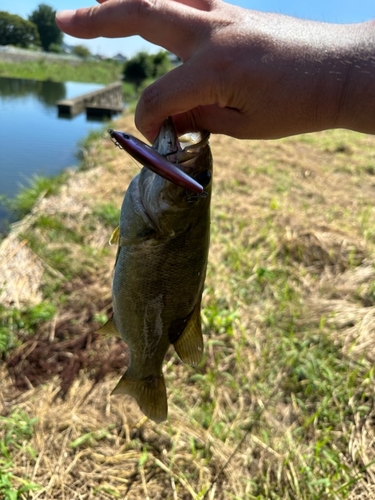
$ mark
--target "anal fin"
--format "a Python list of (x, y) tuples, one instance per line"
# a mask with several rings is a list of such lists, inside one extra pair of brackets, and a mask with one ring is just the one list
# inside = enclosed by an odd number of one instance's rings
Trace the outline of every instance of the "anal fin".
[(97, 333), (106, 335), (111, 336), (120, 336), (115, 324), (113, 318), (111, 318), (101, 327), (97, 330)]
[(183, 362), (195, 366), (201, 361), (203, 353), (203, 341), (201, 325), (200, 312), (201, 305), (199, 301), (194, 309), (192, 314), (184, 330), (177, 340), (173, 344), (174, 347), (177, 353)]
[(141, 411), (149, 418), (157, 423), (164, 421), (167, 417), (168, 409), (166, 388), (163, 374), (156, 376), (150, 376), (144, 379), (138, 380), (132, 379), (125, 373), (120, 380), (112, 392), (112, 394), (126, 394), (132, 396), (137, 402)]

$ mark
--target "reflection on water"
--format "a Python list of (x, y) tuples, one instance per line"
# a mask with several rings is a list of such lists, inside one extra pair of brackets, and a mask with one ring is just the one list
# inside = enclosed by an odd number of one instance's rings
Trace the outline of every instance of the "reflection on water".
[(65, 99), (67, 91), (65, 82), (57, 82), (28, 80), (9, 78), (0, 78), (0, 95), (2, 100), (5, 101), (12, 102), (21, 98), (21, 97), (34, 96), (38, 101), (47, 106), (54, 106), (57, 100)]
[[(103, 127), (101, 123), (86, 120), (85, 112), (69, 120), (59, 119), (56, 105), (56, 101), (62, 99), (69, 99), (102, 87), (102, 85), (67, 82), (62, 83), (6, 78), (0, 78), (0, 110), (1, 122), (0, 145), (0, 195), (14, 196), (22, 185), (27, 185), (29, 180), (34, 174), (47, 175), (55, 175), (65, 168), (77, 165), (78, 141), (84, 138), (91, 131)], [(4, 230), (7, 214), (5, 208), (0, 206), (0, 232)]]

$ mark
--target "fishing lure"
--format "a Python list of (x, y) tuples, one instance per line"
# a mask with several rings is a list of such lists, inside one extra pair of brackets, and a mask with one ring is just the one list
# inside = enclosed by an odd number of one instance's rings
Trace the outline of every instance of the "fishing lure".
[(197, 181), (181, 170), (173, 163), (169, 161), (155, 149), (145, 143), (139, 139), (129, 134), (109, 129), (108, 132), (113, 140), (114, 144), (128, 152), (131, 156), (143, 165), (164, 178), (175, 184), (192, 191), (198, 194), (202, 194), (204, 190), (202, 186)]

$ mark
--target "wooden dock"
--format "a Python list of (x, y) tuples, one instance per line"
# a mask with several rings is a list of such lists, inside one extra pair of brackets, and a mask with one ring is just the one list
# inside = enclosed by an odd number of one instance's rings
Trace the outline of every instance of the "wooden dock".
[(122, 86), (121, 82), (116, 82), (98, 90), (88, 93), (82, 95), (72, 99), (61, 100), (57, 102), (58, 113), (59, 117), (73, 117), (85, 110), (88, 117), (110, 117), (114, 114), (121, 112), (123, 109), (123, 101)]

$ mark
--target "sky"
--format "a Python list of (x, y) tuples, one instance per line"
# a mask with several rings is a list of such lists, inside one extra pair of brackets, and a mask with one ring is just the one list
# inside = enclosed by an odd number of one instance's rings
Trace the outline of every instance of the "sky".
[[(375, 19), (375, 0), (245, 0), (226, 0), (230, 3), (245, 8), (269, 12), (275, 12), (311, 20), (338, 23), (352, 23)], [(85, 45), (94, 54), (110, 57), (120, 53), (127, 57), (131, 57), (139, 51), (157, 52), (160, 48), (136, 36), (128, 38), (116, 39), (97, 38), (90, 40), (83, 40), (64, 35), (64, 41), (70, 45)], [(13, 0), (7, 3), (7, 11), (25, 18), (42, 3), (46, 3), (56, 10), (74, 9), (96, 5), (95, 0)]]

